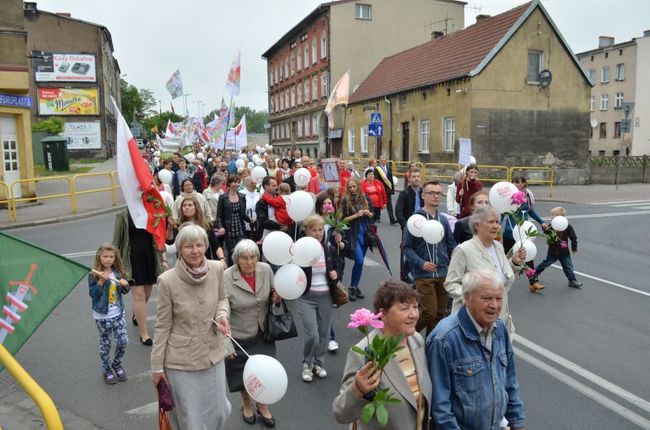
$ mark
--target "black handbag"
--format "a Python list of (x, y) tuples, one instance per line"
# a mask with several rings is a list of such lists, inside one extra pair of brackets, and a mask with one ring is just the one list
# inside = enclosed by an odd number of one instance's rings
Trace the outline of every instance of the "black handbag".
[[(263, 336), (264, 340), (269, 341), (274, 341), (287, 339), (295, 337), (298, 335), (296, 326), (292, 314), (288, 309), (286, 304), (283, 300), (280, 305), (275, 305), (270, 300), (267, 316), (265, 322), (265, 330)], [(281, 313), (277, 313), (276, 309), (281, 309)]]

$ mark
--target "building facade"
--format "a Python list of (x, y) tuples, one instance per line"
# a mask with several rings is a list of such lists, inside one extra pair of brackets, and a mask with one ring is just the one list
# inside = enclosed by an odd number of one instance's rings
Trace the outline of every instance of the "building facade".
[[(583, 67), (588, 73), (593, 86), (590, 102), (590, 121), (591, 127), (589, 147), (591, 155), (650, 155), (650, 124), (644, 124), (650, 117), (650, 86), (647, 77), (650, 72), (650, 31), (645, 31), (642, 37), (616, 44), (614, 37), (600, 36), (598, 48), (577, 55)], [(627, 118), (629, 125), (625, 124)]]
[(73, 18), (67, 13), (54, 13), (38, 10), (36, 3), (26, 2), (24, 11), (25, 27), (28, 35), (27, 50), (31, 53), (30, 72), (30, 91), (35, 101), (32, 106), (31, 113), (33, 122), (55, 115), (65, 119), (64, 135), (68, 140), (68, 151), (77, 156), (96, 156), (109, 157), (115, 152), (116, 136), (116, 121), (110, 101), (112, 95), (120, 104), (119, 64), (113, 56), (113, 46), (110, 32), (102, 25)]
[(382, 58), (431, 39), (433, 33), (450, 33), (464, 27), (464, 2), (452, 0), (411, 0), (400, 2), (389, 0), (374, 0), (360, 1), (341, 0), (321, 4), (263, 54), (263, 58), (267, 60), (270, 125), (270, 140), (279, 147), (299, 147), (309, 156), (340, 155), (342, 151), (342, 136), (345, 111), (343, 107), (336, 109), (333, 115), (334, 126), (330, 129), (324, 111), (331, 88), (346, 71), (350, 70), (350, 87), (351, 91), (361, 82)]
[[(528, 166), (553, 167), (559, 183), (583, 183), (588, 179), (589, 99), (591, 86), (587, 76), (540, 2), (536, 0), (494, 17), (484, 17), (465, 29), (426, 43), (384, 59), (370, 74), (351, 97), (347, 110), (343, 148), (345, 156), (372, 158), (384, 153), (394, 160), (445, 163), (459, 162), (459, 143), (461, 138), (471, 139), (471, 154), (483, 165)], [(368, 136), (370, 113), (382, 113), (384, 138)]]

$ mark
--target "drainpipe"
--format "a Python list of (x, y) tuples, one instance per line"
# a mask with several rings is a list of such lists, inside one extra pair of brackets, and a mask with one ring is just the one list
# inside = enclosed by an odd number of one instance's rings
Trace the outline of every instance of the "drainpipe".
[(392, 104), (390, 100), (385, 96), (384, 101), (388, 104), (389, 112), (388, 118), (389, 124), (388, 123), (389, 133), (389, 159), (393, 159), (393, 140), (392, 119)]

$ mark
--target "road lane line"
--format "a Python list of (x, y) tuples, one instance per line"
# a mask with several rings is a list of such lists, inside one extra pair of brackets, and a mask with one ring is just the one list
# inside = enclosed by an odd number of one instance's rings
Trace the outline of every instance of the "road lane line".
[(515, 354), (520, 358), (555, 378), (607, 408), (633, 423), (644, 429), (650, 429), (650, 421), (639, 415), (582, 383), (525, 352), (518, 348), (514, 348)]
[(591, 372), (572, 362), (517, 334), (514, 335), (514, 341), (552, 361), (570, 371), (590, 381), (613, 394), (650, 413), (650, 402), (647, 401)]
[(81, 252), (62, 254), (63, 257), (70, 258), (74, 258), (88, 256), (94, 256), (96, 252), (97, 251), (83, 251)]
[[(620, 284), (600, 278), (584, 273), (576, 271), (573, 272), (584, 277), (592, 279), (612, 286), (632, 292), (648, 297), (650, 297), (650, 292), (647, 292), (633, 288)], [(552, 264), (551, 267), (562, 270), (561, 266), (556, 264)]]
[(125, 414), (130, 415), (154, 415), (158, 414), (158, 408), (159, 406), (157, 401), (136, 408), (125, 411)]
[(631, 203), (617, 204), (613, 204), (609, 206), (616, 207), (635, 207), (641, 205), (649, 204), (650, 202), (650, 201), (641, 201), (639, 202)]
[[(612, 217), (627, 216), (639, 215), (650, 214), (650, 210), (636, 210), (638, 211), (618, 212), (613, 212), (593, 214), (573, 215), (568, 216), (569, 221), (576, 219), (602, 218)], [(543, 217), (542, 219), (545, 221), (549, 221), (551, 217)]]
[(602, 202), (590, 203), (588, 204), (595, 205), (613, 205), (618, 204), (639, 203), (650, 203), (650, 200), (629, 200), (627, 201), (614, 201)]

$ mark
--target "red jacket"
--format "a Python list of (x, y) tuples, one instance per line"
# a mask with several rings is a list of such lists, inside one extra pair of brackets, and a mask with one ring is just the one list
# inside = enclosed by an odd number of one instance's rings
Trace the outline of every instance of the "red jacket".
[(268, 205), (275, 208), (275, 217), (277, 222), (282, 225), (289, 225), (293, 223), (293, 221), (288, 214), (286, 207), (286, 201), (283, 197), (279, 195), (274, 197), (267, 193), (263, 193), (261, 197)]
[(375, 208), (383, 209), (387, 203), (387, 197), (386, 193), (385, 188), (381, 182), (375, 179), (371, 184), (370, 181), (366, 180), (361, 181), (361, 188), (363, 193), (369, 197), (373, 204)]
[[(471, 215), (470, 199), (473, 194), (483, 189), (483, 184), (478, 179), (470, 180), (463, 179), (463, 180), (458, 188), (456, 196), (456, 201), (460, 206), (460, 214), (459, 218), (463, 218)], [(461, 188), (464, 191), (462, 196), (460, 192)]]

